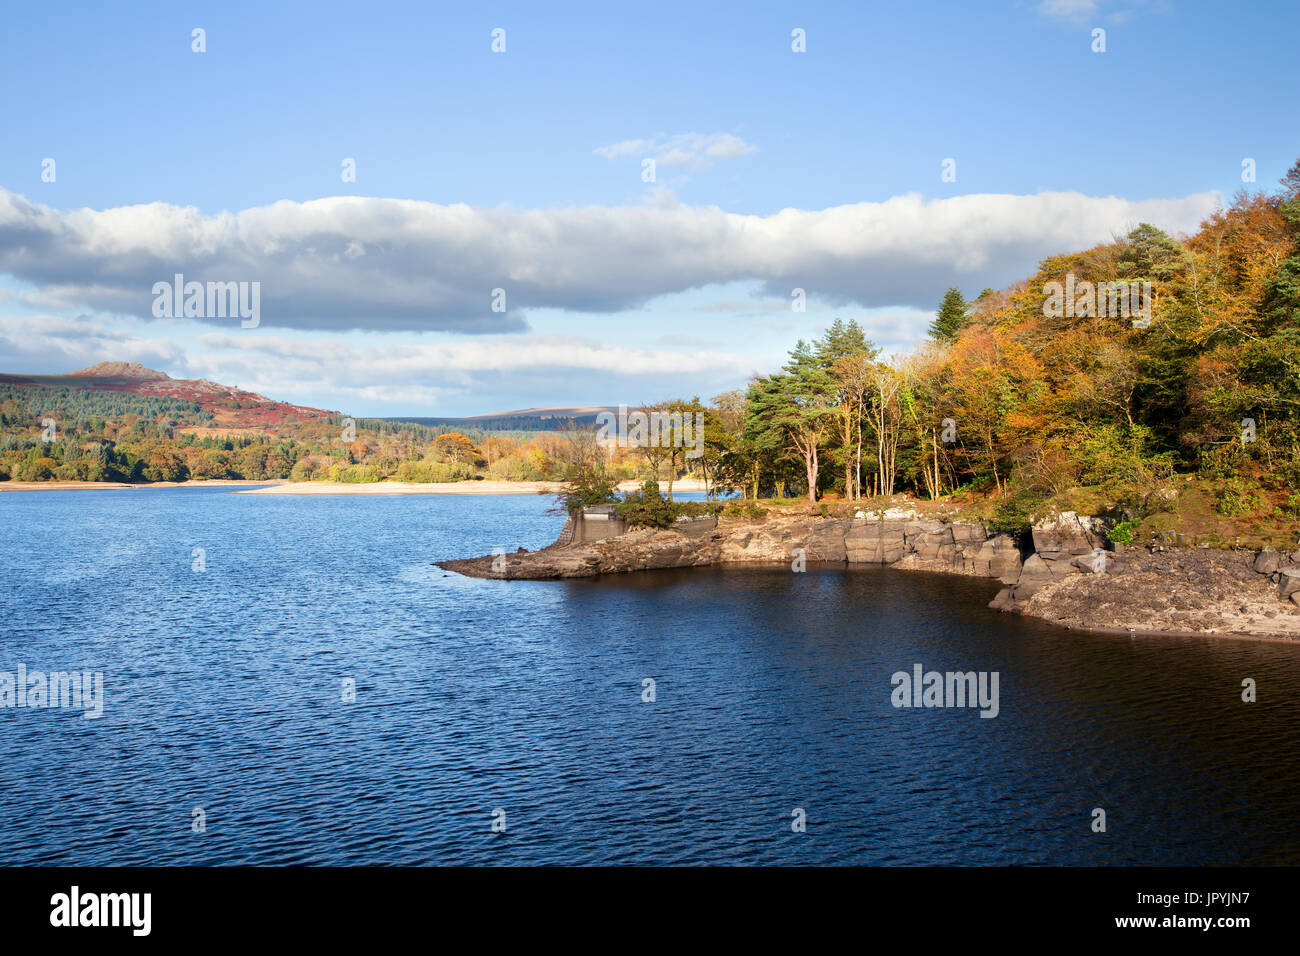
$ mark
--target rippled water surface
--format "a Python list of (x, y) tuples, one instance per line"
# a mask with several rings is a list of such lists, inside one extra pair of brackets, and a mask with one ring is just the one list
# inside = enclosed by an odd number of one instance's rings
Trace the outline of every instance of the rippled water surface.
[[(549, 544), (560, 526), (538, 496), (253, 496), (189, 489), (0, 494), (0, 669), (103, 671), (105, 715), (88, 721), (77, 710), (0, 708), (0, 863), (107, 864), (625, 863), (1162, 864), (1300, 863), (1300, 646), (1251, 641), (1119, 637), (1066, 632), (985, 609), (996, 585), (981, 580), (867, 568), (693, 569), (565, 583), (466, 580), (431, 567), (431, 560)], [(982, 720), (975, 709), (893, 709), (890, 676), (919, 662), (927, 669), (998, 671), (1000, 715)], [(1090, 832), (1093, 807), (1107, 810), (1108, 833)], [(1245, 677), (1258, 681), (1258, 703), (1240, 701)], [(807, 833), (791, 832), (793, 808), (807, 811)], [(490, 832), (494, 809), (505, 809), (507, 832)], [(206, 814), (206, 833), (191, 832), (194, 808)], [(643, 679), (654, 678), (656, 701), (642, 702)], [(344, 680), (355, 680), (356, 703), (342, 701)], [(194, 548), (203, 548), (206, 571), (192, 570)]]

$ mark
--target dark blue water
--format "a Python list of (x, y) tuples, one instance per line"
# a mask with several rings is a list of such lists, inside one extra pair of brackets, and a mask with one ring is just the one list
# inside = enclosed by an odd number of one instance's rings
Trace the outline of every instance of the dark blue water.
[[(1300, 863), (1300, 646), (1236, 640), (1131, 638), (1066, 632), (985, 609), (995, 586), (981, 580), (876, 569), (694, 569), (564, 583), (467, 580), (430, 567), (431, 560), (548, 544), (559, 528), (538, 496), (299, 497), (230, 495), (221, 489), (0, 493), (0, 670), (102, 670), (107, 704), (98, 721), (72, 710), (0, 708), (0, 864), (594, 863), (1177, 864)], [(998, 671), (1000, 716), (982, 720), (974, 709), (893, 709), (890, 676), (919, 662), (929, 669)], [(1242, 678), (1258, 680), (1259, 702), (1240, 702)], [(1090, 832), (1093, 807), (1107, 810), (1107, 833)], [(807, 811), (807, 832), (790, 830), (794, 807)], [(656, 701), (642, 702), (643, 679), (656, 680)], [(192, 571), (192, 549), (204, 548), (206, 571)], [(194, 808), (206, 814), (206, 833), (191, 831)], [(506, 833), (491, 832), (495, 809), (505, 810)], [(343, 702), (343, 680), (355, 680), (357, 701)]]

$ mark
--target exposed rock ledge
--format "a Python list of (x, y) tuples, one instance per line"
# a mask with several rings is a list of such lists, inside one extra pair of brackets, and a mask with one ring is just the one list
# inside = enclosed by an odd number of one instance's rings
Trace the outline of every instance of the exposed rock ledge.
[(1186, 634), (1222, 634), (1300, 639), (1300, 552), (1227, 552), (1205, 549), (1127, 550), (1120, 554), (1106, 550), (1099, 520), (1067, 513), (1037, 522), (1032, 531), (1033, 551), (1023, 563), (1020, 548), (1010, 535), (988, 533), (979, 523), (930, 520), (887, 513), (885, 517), (827, 518), (805, 515), (771, 515), (762, 520), (726, 517), (682, 520), (671, 530), (641, 529), (594, 542), (568, 544), (568, 525), (556, 544), (537, 551), (437, 562), (440, 568), (474, 577), (506, 579), (548, 579), (720, 564), (794, 563), (799, 560), (867, 564), (998, 578), (1005, 586), (989, 604), (995, 609), (1030, 615), (1069, 628)]
[[(803, 515), (773, 515), (761, 521), (728, 517), (681, 520), (670, 530), (637, 529), (613, 538), (588, 543), (554, 545), (538, 551), (441, 562), (437, 566), (471, 576), (510, 579), (535, 579), (577, 577), (642, 570), (722, 564), (815, 561), (892, 565), (998, 578), (1011, 585), (1020, 578), (1021, 555), (1013, 537), (1006, 535), (989, 536), (980, 524), (909, 518), (826, 518)], [(568, 540), (563, 531), (559, 541)]]
[(992, 608), (1023, 613), (1069, 628), (1181, 634), (1215, 634), (1300, 639), (1300, 551), (1289, 554), (1268, 550), (1259, 553), (1208, 549), (1127, 548), (1118, 554), (1107, 550), (1098, 520), (1067, 513), (1037, 522), (1032, 529), (1034, 553), (1024, 562), (1019, 580), (989, 603)]

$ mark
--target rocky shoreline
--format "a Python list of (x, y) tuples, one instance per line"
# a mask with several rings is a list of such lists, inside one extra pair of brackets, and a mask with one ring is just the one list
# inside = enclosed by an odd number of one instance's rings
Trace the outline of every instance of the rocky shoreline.
[(638, 529), (600, 540), (572, 543), (572, 518), (555, 544), (536, 551), (435, 562), (440, 568), (473, 577), (518, 580), (556, 579), (708, 565), (784, 563), (794, 570), (808, 563), (868, 564), (987, 577), (1005, 585), (989, 604), (994, 609), (1033, 616), (1067, 628), (1173, 634), (1207, 634), (1300, 639), (1300, 553), (1133, 548), (1110, 550), (1101, 520), (1067, 513), (1036, 522), (1030, 534), (1020, 537), (990, 532), (977, 522), (924, 518), (912, 511), (893, 509), (884, 513), (841, 518), (801, 514), (771, 514), (761, 519), (730, 517), (680, 519), (670, 530)]

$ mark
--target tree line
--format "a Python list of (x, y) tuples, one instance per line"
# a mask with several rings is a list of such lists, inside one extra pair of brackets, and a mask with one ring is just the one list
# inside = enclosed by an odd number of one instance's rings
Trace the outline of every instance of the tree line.
[[(1176, 473), (1216, 481), (1222, 509), (1244, 499), (1296, 517), (1300, 507), (1300, 286), (1300, 168), (1297, 161), (1275, 192), (1240, 193), (1189, 237), (1174, 238), (1149, 223), (1086, 251), (1050, 257), (1029, 278), (1001, 291), (985, 289), (969, 302), (956, 287), (945, 293), (925, 342), (908, 354), (884, 356), (856, 321), (836, 319), (818, 339), (797, 342), (782, 368), (705, 403), (696, 398), (650, 403), (642, 407), (704, 414), (703, 455), (688, 459), (677, 449), (641, 449), (646, 472), (658, 480), (688, 474), (703, 478), (712, 493), (733, 488), (751, 499), (799, 495), (812, 503), (829, 496), (854, 501), (901, 492), (930, 499), (962, 493), (996, 499), (1010, 524), (1071, 488), (1098, 488), (1110, 508), (1128, 515), (1143, 515), (1173, 494), (1169, 484)], [(1102, 307), (1082, 295), (1065, 310), (1051, 307), (1052, 285), (1103, 294), (1114, 282), (1150, 290), (1149, 322)]]

